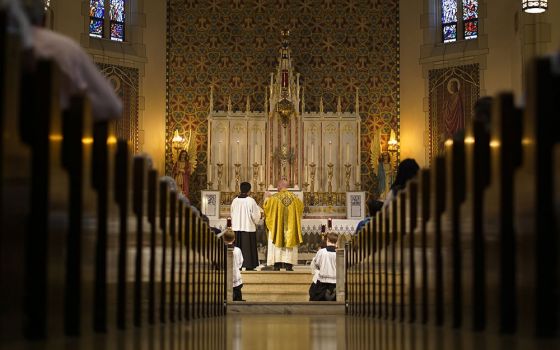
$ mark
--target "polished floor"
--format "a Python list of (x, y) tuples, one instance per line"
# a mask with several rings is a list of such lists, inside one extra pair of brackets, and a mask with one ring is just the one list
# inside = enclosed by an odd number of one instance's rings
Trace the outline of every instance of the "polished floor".
[(540, 350), (559, 349), (558, 341), (541, 341), (537, 342), (521, 337), (512, 338), (491, 336), (403, 324), (349, 316), (259, 315), (230, 315), (222, 318), (198, 320), (191, 323), (118, 332), (104, 336), (85, 336), (77, 340), (68, 339), (46, 343), (4, 344), (1, 349), (19, 349), (40, 350), (61, 349), (67, 350), (76, 349), (154, 350), (220, 350), (224, 349), (231, 350), (251, 349), (264, 350), (333, 350), (337, 349), (420, 350), (495, 350), (523, 350), (536, 349)]

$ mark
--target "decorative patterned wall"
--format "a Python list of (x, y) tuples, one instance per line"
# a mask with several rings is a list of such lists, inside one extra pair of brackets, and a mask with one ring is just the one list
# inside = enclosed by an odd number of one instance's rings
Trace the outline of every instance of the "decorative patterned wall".
[(129, 140), (134, 152), (139, 152), (138, 108), (139, 98), (139, 72), (137, 68), (132, 68), (109, 64), (97, 63), (102, 72), (112, 84), (117, 94), (121, 98), (123, 105), (123, 113), (122, 118), (113, 123), (113, 127), (115, 131), (115, 135), (119, 138)]
[(474, 105), (479, 97), (480, 91), (479, 66), (477, 63), (440, 69), (434, 69), (429, 71), (429, 103), (430, 107), (429, 114), (430, 154), (430, 163), (435, 156), (442, 153), (445, 140), (451, 138), (455, 132), (464, 128), (471, 121)]
[(226, 110), (227, 97), (231, 96), (233, 109), (245, 110), (246, 96), (250, 96), (252, 109), (263, 110), (265, 89), (275, 66), (280, 45), (280, 30), (290, 28), (290, 44), (296, 70), (301, 73), (305, 92), (306, 110), (319, 110), (319, 97), (323, 95), (325, 111), (336, 111), (337, 96), (342, 96), (342, 111), (351, 111), (354, 107), (355, 88), (359, 87), (362, 124), (361, 155), (363, 188), (375, 193), (376, 181), (372, 171), (369, 150), (376, 129), (380, 127), (385, 135), (393, 128), (398, 134), (399, 124), (399, 45), (398, 0), (168, 0), (167, 41), (167, 136), (166, 171), (170, 173), (172, 166), (170, 141), (176, 128), (183, 132), (191, 128), (197, 132), (198, 166), (191, 179), (192, 202), (196, 204), (200, 201), (200, 189), (205, 187), (206, 169), (207, 118), (210, 86), (214, 86), (216, 109)]

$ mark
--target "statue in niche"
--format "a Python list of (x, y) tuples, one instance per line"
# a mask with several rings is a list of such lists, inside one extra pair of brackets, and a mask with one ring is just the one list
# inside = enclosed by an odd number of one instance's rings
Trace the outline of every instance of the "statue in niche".
[(178, 187), (185, 196), (189, 199), (189, 186), (190, 168), (189, 159), (187, 151), (183, 149), (178, 154), (177, 160), (173, 166), (173, 177)]
[(379, 198), (384, 199), (388, 193), (392, 183), (393, 179), (393, 173), (392, 169), (390, 156), (388, 152), (384, 152), (379, 155), (378, 161), (377, 174), (378, 184)]

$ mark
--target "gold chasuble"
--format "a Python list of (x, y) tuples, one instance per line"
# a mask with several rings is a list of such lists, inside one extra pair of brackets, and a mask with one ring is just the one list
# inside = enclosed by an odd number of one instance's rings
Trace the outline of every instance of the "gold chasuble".
[(269, 237), (277, 248), (292, 248), (297, 246), (303, 242), (301, 221), (303, 212), (303, 204), (297, 196), (287, 190), (282, 190), (266, 200), (264, 204), (264, 208), (267, 227), (269, 231)]
[(268, 239), (267, 265), (271, 265), (282, 262), (284, 263), (297, 264), (297, 253), (298, 247), (303, 241), (302, 234), (301, 221), (303, 213), (303, 203), (296, 195), (284, 189), (270, 197), (264, 203), (265, 221), (269, 232)]

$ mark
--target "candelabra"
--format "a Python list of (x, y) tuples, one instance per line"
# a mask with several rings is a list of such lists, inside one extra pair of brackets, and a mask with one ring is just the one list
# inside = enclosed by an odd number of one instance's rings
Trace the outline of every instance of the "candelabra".
[(332, 184), (333, 172), (334, 164), (330, 162), (327, 165), (328, 169), (327, 170), (328, 189), (327, 200), (327, 204), (331, 207), (334, 203), (334, 196), (332, 192)]
[(259, 165), (261, 165), (257, 162), (256, 162), (252, 164), (253, 168), (253, 183), (255, 187), (255, 191), (257, 188), (258, 181), (259, 169)]
[(236, 163), (234, 164), (235, 170), (235, 176), (236, 184), (235, 189), (239, 189), (240, 175), (240, 169), (241, 165), (240, 163)]
[(217, 163), (217, 190), (220, 191), (221, 189), (221, 185), (223, 173), (223, 163)]
[(315, 197), (314, 190), (316, 170), (316, 164), (313, 162), (309, 164), (310, 172), (309, 176), (310, 178), (310, 193), (309, 197), (310, 205), (314, 205), (315, 203)]
[(344, 163), (345, 169), (345, 174), (346, 186), (346, 190), (347, 192), (350, 191), (350, 185), (351, 169), (352, 165), (348, 163), (346, 163), (345, 165)]

